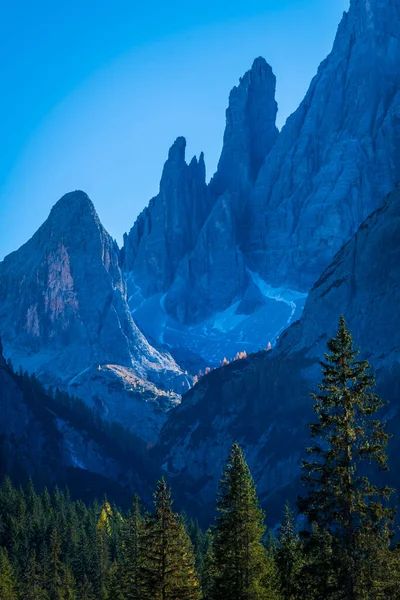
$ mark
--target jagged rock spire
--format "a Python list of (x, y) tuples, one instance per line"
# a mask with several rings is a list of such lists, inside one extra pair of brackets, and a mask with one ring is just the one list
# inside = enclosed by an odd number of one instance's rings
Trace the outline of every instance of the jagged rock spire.
[(203, 153), (198, 160), (194, 157), (188, 166), (185, 160), (186, 139), (179, 136), (169, 150), (168, 158), (164, 166), (160, 184), (159, 194), (151, 200), (148, 206), (139, 216), (131, 231), (124, 237), (123, 260), (124, 271), (134, 272), (135, 284), (139, 286), (145, 295), (165, 291), (171, 283), (181, 260), (195, 246), (198, 235), (210, 211), (210, 198), (205, 179), (205, 167)]
[(278, 134), (278, 130), (276, 126), (277, 104), (275, 99), (276, 79), (271, 67), (262, 57), (257, 57), (254, 61), (250, 70), (246, 72), (240, 80), (239, 85), (233, 88), (229, 97), (229, 103), (226, 113), (226, 125), (221, 156), (219, 162), (217, 172), (213, 178), (210, 187), (215, 195), (220, 195), (228, 189), (232, 191), (245, 190), (253, 183), (264, 160), (276, 141)]

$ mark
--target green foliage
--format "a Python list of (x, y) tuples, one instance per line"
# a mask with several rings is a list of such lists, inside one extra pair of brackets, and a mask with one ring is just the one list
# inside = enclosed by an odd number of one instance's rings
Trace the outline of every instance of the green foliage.
[(296, 530), (295, 521), (295, 516), (288, 503), (286, 503), (284, 511), (284, 520), (280, 528), (278, 541), (279, 543), (276, 553), (276, 561), (279, 573), (281, 594), (284, 600), (294, 600), (299, 597), (300, 589), (299, 575), (303, 566), (304, 561), (303, 554), (303, 549), (301, 544), (300, 537)]
[(203, 596), (203, 600), (214, 600), (216, 592), (215, 588), (216, 586), (217, 573), (215, 557), (213, 536), (211, 530), (206, 531), (206, 548), (204, 558), (202, 562), (201, 579), (201, 584)]
[(140, 600), (142, 587), (141, 576), (141, 553), (143, 530), (143, 523), (138, 496), (136, 495), (133, 502), (133, 509), (124, 522), (122, 533), (122, 546), (120, 567), (117, 572), (119, 583), (123, 596), (126, 600)]
[[(299, 506), (310, 522), (318, 524), (318, 535), (314, 531), (305, 547), (309, 555), (317, 554), (320, 563), (324, 554), (315, 549), (321, 541), (321, 536), (329, 536), (330, 540), (325, 539), (323, 546), (326, 557), (326, 566), (319, 564), (318, 573), (325, 571), (326, 588), (324, 597), (353, 599), (364, 598), (375, 598), (373, 590), (380, 571), (379, 562), (376, 557), (388, 551), (394, 512), (385, 504), (393, 491), (387, 487), (376, 487), (367, 475), (374, 463), (380, 470), (387, 470), (385, 449), (390, 436), (385, 432), (383, 423), (376, 418), (375, 414), (383, 405), (381, 399), (372, 391), (375, 381), (367, 361), (356, 361), (358, 352), (353, 347), (353, 341), (342, 316), (339, 322), (337, 335), (328, 343), (328, 352), (322, 365), (323, 379), (317, 394), (312, 395), (315, 401), (314, 409), (319, 421), (310, 425), (314, 445), (307, 450), (311, 460), (303, 462), (304, 475), (303, 481), (307, 488), (307, 496), (299, 499)], [(335, 574), (334, 593), (328, 595), (332, 570)]]
[(0, 600), (17, 600), (18, 598), (17, 588), (15, 579), (13, 569), (9, 560), (7, 552), (4, 548), (0, 547)]
[(198, 600), (201, 596), (199, 583), (195, 569), (195, 559), (192, 544), (182, 522), (177, 514), (172, 511), (171, 493), (163, 478), (158, 483), (154, 499), (155, 511), (151, 514), (146, 515), (143, 526), (141, 567), (142, 595), (143, 600)]
[(267, 600), (277, 597), (274, 558), (269, 556), (263, 544), (263, 537), (265, 532), (264, 515), (259, 506), (255, 485), (239, 445), (235, 443), (232, 447), (220, 484), (217, 502), (218, 514), (214, 531), (214, 547), (216, 578), (214, 596), (216, 600)]

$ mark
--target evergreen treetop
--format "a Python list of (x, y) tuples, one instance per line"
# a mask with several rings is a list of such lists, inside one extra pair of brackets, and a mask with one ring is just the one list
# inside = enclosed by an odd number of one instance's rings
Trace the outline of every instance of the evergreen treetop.
[(385, 431), (384, 425), (375, 415), (385, 404), (373, 391), (375, 380), (368, 362), (357, 360), (358, 350), (354, 349), (351, 335), (342, 315), (340, 319), (336, 336), (328, 342), (328, 351), (325, 355), (325, 361), (321, 363), (323, 378), (317, 393), (312, 394), (317, 421), (309, 426), (314, 443), (307, 451), (311, 459), (303, 462), (303, 482), (307, 488), (307, 495), (299, 500), (299, 507), (311, 523), (316, 522), (319, 528), (330, 532), (333, 542), (333, 553), (337, 561), (336, 570), (339, 574), (339, 584), (349, 600), (357, 597), (357, 590), (361, 585), (365, 586), (363, 566), (372, 560), (373, 553), (388, 547), (390, 539), (390, 530), (394, 514), (386, 503), (392, 492), (391, 488), (375, 486), (367, 475), (373, 463), (381, 470), (387, 470), (386, 446), (390, 436)]

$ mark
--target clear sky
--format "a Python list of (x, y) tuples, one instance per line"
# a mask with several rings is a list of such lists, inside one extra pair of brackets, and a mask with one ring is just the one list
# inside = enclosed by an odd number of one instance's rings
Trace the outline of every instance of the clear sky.
[(120, 243), (123, 232), (132, 226), (137, 215), (157, 191), (162, 168), (170, 145), (179, 134), (188, 138), (187, 159), (204, 150), (208, 177), (214, 173), (221, 147), (228, 93), (256, 56), (263, 55), (277, 74), (278, 125), (282, 126), (288, 115), (296, 109), (320, 63), (330, 50), (341, 15), (348, 8), (349, 0), (203, 0), (196, 2), (185, 0), (69, 0), (65, 2), (50, 0), (18, 0), (0, 3), (0, 35), (1, 77), (0, 114), (2, 141), (0, 152), (0, 259), (26, 241), (46, 218), (51, 207), (63, 194), (74, 189), (84, 189), (92, 199), (106, 228)]

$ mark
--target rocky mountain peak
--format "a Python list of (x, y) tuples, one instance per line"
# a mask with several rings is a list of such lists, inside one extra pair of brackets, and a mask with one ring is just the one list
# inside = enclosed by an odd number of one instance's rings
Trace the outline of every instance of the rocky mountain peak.
[(202, 152), (201, 151), (198, 160), (196, 156), (193, 157), (189, 164), (189, 168), (192, 172), (197, 174), (197, 175), (202, 181), (206, 179), (206, 169), (204, 157), (204, 153)]
[(88, 196), (84, 191), (80, 190), (75, 190), (67, 193), (58, 200), (52, 208), (50, 214), (51, 215), (61, 211), (64, 211), (69, 213), (73, 212), (77, 210), (87, 210), (91, 213), (96, 214), (95, 208), (92, 202)]
[[(127, 378), (148, 380), (170, 389), (181, 390), (182, 373), (170, 355), (161, 353), (152, 347), (133, 321), (127, 302), (127, 288), (119, 263), (119, 249), (102, 225), (91, 201), (83, 192), (71, 192), (57, 202), (46, 221), (27, 243), (0, 263), (0, 332), (6, 354), (17, 368), (20, 364), (29, 371), (38, 374), (44, 382), (67, 388), (73, 384), (75, 394), (80, 395), (102, 410), (113, 413), (106, 383), (109, 367), (115, 365), (120, 388)], [(123, 411), (115, 408), (114, 418), (121, 418)], [(92, 379), (97, 382), (99, 391), (95, 393)], [(103, 376), (103, 366), (107, 371), (107, 376)]]
[(148, 206), (139, 216), (129, 234), (125, 235), (122, 256), (123, 270), (132, 273), (131, 282), (134, 277), (134, 286), (138, 287), (145, 296), (165, 291), (171, 283), (182, 258), (195, 247), (198, 235), (209, 213), (211, 200), (207, 189), (204, 157), (202, 153), (197, 161), (195, 156), (188, 166), (185, 159), (186, 139), (179, 136), (169, 150), (168, 158), (164, 166), (160, 184), (159, 194), (151, 200)]
[(179, 136), (172, 145), (169, 150), (168, 157), (168, 161), (174, 162), (181, 163), (185, 161), (186, 140), (183, 136)]
[(258, 57), (254, 61), (250, 70), (246, 72), (240, 80), (239, 85), (234, 87), (230, 93), (228, 107), (226, 111), (226, 125), (223, 142), (223, 147), (217, 171), (210, 184), (212, 191), (215, 195), (220, 195), (229, 188), (236, 191), (239, 187), (243, 189), (253, 182), (265, 158), (273, 146), (278, 136), (278, 130), (276, 126), (277, 104), (275, 99), (276, 79), (271, 67), (264, 58)]

